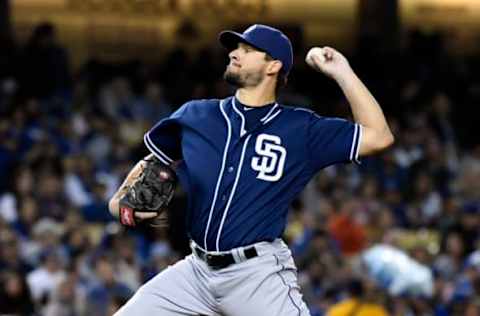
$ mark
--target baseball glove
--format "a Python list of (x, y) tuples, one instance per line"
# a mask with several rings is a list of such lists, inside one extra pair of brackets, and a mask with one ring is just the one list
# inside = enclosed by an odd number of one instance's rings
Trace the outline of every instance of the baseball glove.
[[(159, 161), (156, 157), (145, 159), (146, 162), (140, 175), (132, 185), (126, 189), (126, 192), (120, 200), (120, 223), (126, 226), (136, 226), (138, 219), (135, 214), (144, 212), (153, 213), (157, 213), (157, 217), (151, 220), (143, 220), (148, 222), (155, 223), (155, 219), (160, 217), (165, 218), (166, 209), (173, 197), (177, 181), (176, 173), (168, 166)], [(152, 224), (154, 227), (156, 224)]]

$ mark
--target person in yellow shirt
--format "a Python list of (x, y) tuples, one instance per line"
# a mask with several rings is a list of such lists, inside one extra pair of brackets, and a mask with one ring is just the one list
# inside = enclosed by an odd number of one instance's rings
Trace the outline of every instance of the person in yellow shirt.
[(385, 308), (371, 299), (364, 287), (363, 283), (359, 280), (353, 280), (349, 285), (349, 289), (350, 297), (335, 304), (328, 309), (326, 316), (387, 316), (389, 315)]

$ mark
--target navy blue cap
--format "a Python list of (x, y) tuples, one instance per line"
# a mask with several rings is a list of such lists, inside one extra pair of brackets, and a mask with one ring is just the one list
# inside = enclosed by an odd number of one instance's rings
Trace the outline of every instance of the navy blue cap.
[(219, 40), (224, 47), (230, 50), (236, 49), (239, 42), (244, 42), (270, 55), (274, 59), (282, 61), (282, 72), (288, 74), (293, 64), (293, 51), (291, 43), (287, 36), (279, 30), (272, 27), (260, 24), (256, 24), (251, 26), (242, 33), (238, 33), (233, 31), (224, 31), (220, 33)]

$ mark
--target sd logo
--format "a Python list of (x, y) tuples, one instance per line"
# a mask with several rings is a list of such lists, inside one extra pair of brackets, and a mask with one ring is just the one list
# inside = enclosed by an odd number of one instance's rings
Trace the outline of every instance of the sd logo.
[(286, 149), (282, 146), (280, 137), (273, 135), (261, 134), (256, 138), (255, 150), (258, 156), (254, 156), (251, 161), (251, 168), (254, 170), (259, 172), (256, 178), (263, 180), (273, 182), (279, 180), (283, 174), (286, 156)]

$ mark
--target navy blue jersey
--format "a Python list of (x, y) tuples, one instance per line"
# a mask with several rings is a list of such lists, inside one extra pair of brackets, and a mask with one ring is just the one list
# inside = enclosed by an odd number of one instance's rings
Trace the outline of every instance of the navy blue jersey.
[(233, 97), (222, 100), (194, 100), (185, 104), (168, 118), (162, 120), (144, 135), (144, 141), (149, 150), (159, 159), (167, 164), (182, 159), (177, 171), (181, 182), (189, 197), (188, 221), (187, 226), (190, 237), (199, 245), (210, 251), (223, 251), (261, 241), (270, 241), (281, 236), (286, 226), (288, 208), (292, 201), (319, 170), (335, 163), (357, 161), (362, 126), (343, 119), (321, 117), (306, 109), (283, 106), (276, 103), (257, 108), (246, 107)]

